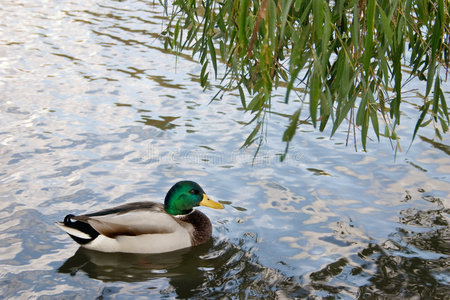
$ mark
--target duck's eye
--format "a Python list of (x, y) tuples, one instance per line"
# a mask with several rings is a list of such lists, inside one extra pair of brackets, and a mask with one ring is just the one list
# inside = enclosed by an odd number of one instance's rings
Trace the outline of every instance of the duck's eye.
[(189, 193), (195, 195), (199, 194), (199, 191), (195, 189), (193, 189), (189, 191)]

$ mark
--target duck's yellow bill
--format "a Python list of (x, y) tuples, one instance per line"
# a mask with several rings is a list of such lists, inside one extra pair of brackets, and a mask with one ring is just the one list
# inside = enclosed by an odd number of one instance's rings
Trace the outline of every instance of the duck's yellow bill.
[(203, 197), (201, 203), (200, 201), (200, 205), (216, 209), (222, 209), (225, 207), (220, 203), (216, 202), (212, 200), (205, 194), (203, 194)]

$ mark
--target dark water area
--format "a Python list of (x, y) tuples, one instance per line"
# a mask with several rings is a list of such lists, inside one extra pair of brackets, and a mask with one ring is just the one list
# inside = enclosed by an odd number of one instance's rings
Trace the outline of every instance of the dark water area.
[[(421, 82), (410, 82), (405, 88), (404, 116), (399, 131), (402, 150), (395, 156), (389, 141), (373, 139), (368, 145), (368, 152), (354, 151), (353, 146), (345, 146), (347, 135), (345, 127), (333, 137), (304, 126), (295, 137), (285, 161), (278, 160), (285, 147), (280, 136), (288, 122), (286, 115), (300, 104), (295, 101), (285, 106), (283, 90), (273, 97), (273, 113), (268, 117), (266, 142), (254, 160), (255, 148), (239, 149), (252, 128), (243, 125), (253, 117), (241, 110), (239, 94), (231, 92), (220, 101), (209, 102), (217, 91), (213, 88), (203, 91), (199, 84), (200, 67), (188, 53), (171, 53), (164, 50), (162, 32), (166, 20), (162, 8), (154, 1), (7, 1), (2, 2), (0, 13), (0, 299), (106, 299), (188, 298), (365, 299), (450, 299), (450, 252), (449, 205), (450, 150), (448, 133), (436, 141), (432, 124), (422, 129), (408, 151), (411, 135), (418, 113), (415, 107), (421, 104), (420, 91), (425, 88)], [(194, 248), (156, 255), (107, 254), (81, 249), (53, 223), (69, 213), (80, 214), (135, 201), (163, 201), (166, 192), (176, 182), (185, 178), (199, 183), (210, 197), (225, 204), (225, 211), (201, 209), (212, 220), (214, 231), (210, 243)], [(445, 97), (450, 100), (450, 85), (445, 81)]]

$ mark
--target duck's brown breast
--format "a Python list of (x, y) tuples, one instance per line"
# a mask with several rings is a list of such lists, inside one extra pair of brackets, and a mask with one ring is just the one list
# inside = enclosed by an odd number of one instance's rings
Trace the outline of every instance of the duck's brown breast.
[(193, 236), (191, 238), (193, 246), (199, 245), (204, 243), (208, 241), (212, 234), (212, 226), (210, 221), (207, 216), (198, 210), (194, 210), (192, 213), (179, 217), (179, 220), (186, 222), (191, 224), (194, 228)]

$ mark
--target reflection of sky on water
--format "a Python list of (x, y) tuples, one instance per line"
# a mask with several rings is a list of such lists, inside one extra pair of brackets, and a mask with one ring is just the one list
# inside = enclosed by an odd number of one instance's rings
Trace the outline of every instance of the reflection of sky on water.
[[(367, 292), (382, 290), (384, 264), (397, 262), (402, 281), (417, 287), (421, 280), (437, 289), (448, 279), (444, 266), (448, 257), (448, 234), (449, 180), (448, 135), (441, 141), (434, 141), (432, 128), (423, 128), (408, 152), (410, 133), (417, 111), (404, 102), (405, 118), (399, 129), (403, 150), (395, 159), (388, 141), (369, 142), (367, 153), (354, 151), (352, 145), (345, 147), (346, 133), (344, 129), (328, 140), (328, 132), (319, 133), (302, 123), (284, 162), (278, 161), (285, 148), (280, 136), (288, 122), (286, 115), (299, 104), (296, 100), (285, 106), (283, 91), (277, 92), (264, 143), (257, 157), (252, 157), (256, 148), (239, 149), (253, 126), (242, 126), (253, 117), (239, 110), (240, 100), (237, 94), (226, 95), (222, 100), (209, 103), (216, 90), (202, 90), (198, 83), (199, 68), (186, 53), (174, 55), (163, 50), (161, 34), (161, 8), (152, 2), (61, 2), (52, 4), (28, 1), (19, 9), (15, 2), (5, 3), (0, 12), (4, 33), (0, 41), (0, 85), (3, 97), (0, 104), (0, 251), (2, 286), (8, 286), (5, 294), (23, 297), (77, 295), (81, 297), (125, 295), (224, 295), (247, 289), (255, 295), (336, 295), (353, 298), (364, 285)], [(170, 185), (181, 178), (199, 181), (210, 197), (226, 204), (226, 211), (203, 210), (213, 221), (215, 243), (203, 253), (191, 252), (178, 280), (188, 280), (190, 267), (200, 280), (190, 294), (173, 283), (172, 273), (163, 267), (131, 285), (122, 280), (110, 284), (99, 259), (77, 252), (77, 246), (52, 223), (69, 212), (80, 213), (132, 201), (149, 200), (161, 201)], [(73, 258), (82, 265), (73, 273), (56, 271)], [(146, 268), (125, 268), (120, 271), (126, 276), (138, 276)], [(411, 274), (406, 266), (416, 264), (430, 267)], [(428, 277), (413, 277), (428, 271), (440, 282), (435, 283)], [(419, 100), (411, 91), (407, 100), (413, 104)], [(124, 267), (120, 261), (111, 270)], [(384, 295), (397, 296), (384, 289)]]

